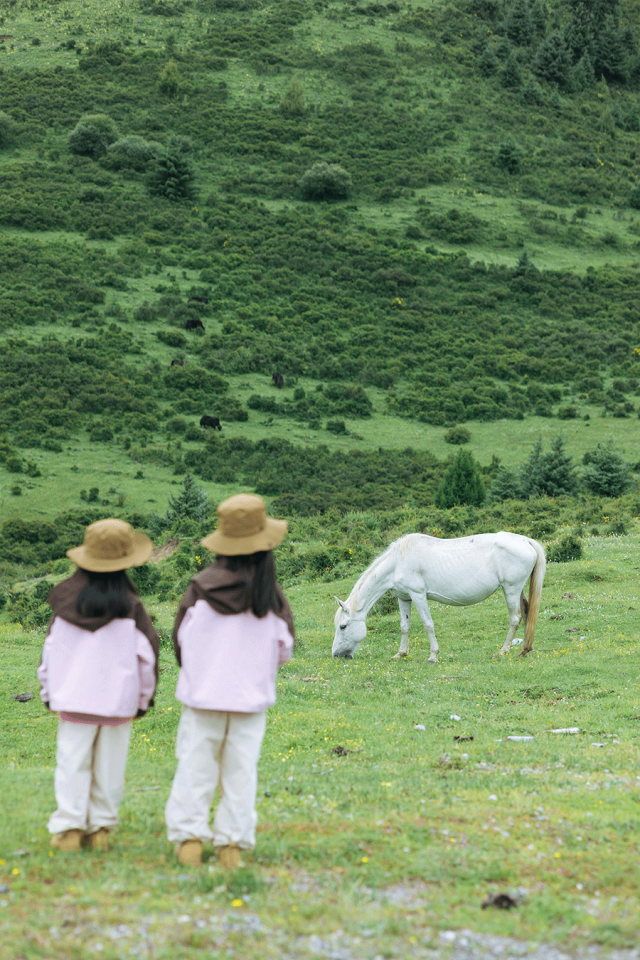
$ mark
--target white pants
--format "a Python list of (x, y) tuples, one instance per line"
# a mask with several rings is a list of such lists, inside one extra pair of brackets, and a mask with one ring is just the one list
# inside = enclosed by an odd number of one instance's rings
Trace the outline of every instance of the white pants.
[[(257, 774), (257, 766), (266, 726), (266, 711), (255, 713), (221, 712), (183, 707), (177, 735), (176, 754), (178, 765), (165, 811), (169, 841), (178, 843), (192, 838), (213, 842), (216, 848), (235, 842), (242, 848), (251, 850), (255, 846)], [(220, 788), (220, 801), (216, 811), (212, 830), (209, 823), (211, 805), (218, 784)]]
[(92, 834), (102, 827), (113, 828), (118, 824), (118, 809), (124, 793), (125, 773), (132, 722), (116, 726), (100, 726), (59, 720), (57, 743), (57, 763), (54, 781), (57, 809), (50, 818), (48, 828), (53, 835), (71, 829), (79, 829)]

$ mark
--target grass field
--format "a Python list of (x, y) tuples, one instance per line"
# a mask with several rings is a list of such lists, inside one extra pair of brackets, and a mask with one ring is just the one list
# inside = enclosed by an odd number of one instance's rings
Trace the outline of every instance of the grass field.
[[(280, 672), (277, 704), (271, 711), (260, 767), (258, 844), (254, 859), (234, 876), (222, 875), (212, 858), (196, 871), (179, 867), (164, 837), (163, 810), (174, 769), (173, 746), (180, 705), (173, 698), (177, 672), (170, 649), (162, 648), (161, 684), (154, 710), (134, 727), (121, 827), (109, 855), (49, 853), (46, 820), (52, 808), (56, 720), (35, 700), (20, 704), (11, 695), (38, 691), (35, 677), (43, 636), (6, 623), (1, 629), (5, 655), (0, 702), (2, 757), (0, 779), (5, 805), (0, 843), (0, 956), (73, 960), (95, 955), (117, 960), (126, 955), (161, 958), (231, 955), (244, 958), (314, 955), (342, 950), (351, 957), (420, 957), (440, 942), (440, 932), (465, 928), (524, 939), (621, 947), (636, 944), (640, 933), (638, 853), (638, 725), (640, 688), (637, 668), (640, 552), (636, 537), (589, 539), (584, 561), (549, 565), (534, 653), (527, 658), (497, 656), (506, 630), (506, 609), (500, 596), (472, 608), (433, 607), (441, 651), (439, 665), (427, 665), (428, 641), (416, 623), (407, 660), (390, 662), (399, 642), (398, 616), (387, 604), (369, 616), (369, 635), (351, 663), (330, 659), (334, 595), (347, 595), (354, 580), (289, 588), (299, 638), (293, 661)], [(512, 912), (480, 908), (487, 895), (510, 891), (522, 901)], [(162, 627), (169, 627), (174, 608), (150, 604)], [(553, 729), (575, 727), (578, 734), (556, 734)]]

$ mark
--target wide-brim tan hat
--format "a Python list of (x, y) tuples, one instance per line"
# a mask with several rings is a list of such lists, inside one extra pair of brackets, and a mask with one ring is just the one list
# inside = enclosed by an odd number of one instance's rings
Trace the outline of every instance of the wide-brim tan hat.
[(276, 547), (285, 537), (288, 527), (288, 522), (267, 517), (265, 504), (261, 497), (248, 494), (242, 494), (231, 497), (217, 507), (218, 527), (214, 532), (200, 541), (202, 545), (212, 552), (226, 556), (248, 555), (256, 552), (270, 550)]
[(112, 572), (144, 564), (149, 558), (153, 550), (153, 543), (145, 534), (134, 530), (128, 523), (113, 517), (91, 523), (86, 529), (83, 545), (66, 551), (67, 556), (81, 568), (94, 572)]

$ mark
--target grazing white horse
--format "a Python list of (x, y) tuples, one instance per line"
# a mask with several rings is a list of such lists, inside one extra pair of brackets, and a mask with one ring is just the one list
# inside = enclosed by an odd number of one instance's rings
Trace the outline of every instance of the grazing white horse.
[[(444, 604), (465, 606), (482, 602), (502, 586), (509, 613), (509, 631), (500, 652), (507, 655), (522, 617), (526, 619), (525, 640), (521, 652), (523, 656), (532, 649), (546, 564), (544, 550), (540, 543), (528, 537), (508, 532), (500, 532), (450, 539), (441, 539), (421, 534), (409, 534), (392, 543), (361, 576), (345, 602), (336, 599), (339, 605), (335, 619), (336, 630), (332, 650), (332, 656), (351, 658), (366, 634), (366, 617), (373, 604), (388, 590), (398, 598), (401, 621), (401, 645), (394, 659), (407, 655), (411, 607), (413, 602), (428, 633), (431, 651), (429, 662), (437, 662), (438, 645), (428, 601), (435, 600)], [(524, 597), (524, 586), (530, 577), (529, 600)]]

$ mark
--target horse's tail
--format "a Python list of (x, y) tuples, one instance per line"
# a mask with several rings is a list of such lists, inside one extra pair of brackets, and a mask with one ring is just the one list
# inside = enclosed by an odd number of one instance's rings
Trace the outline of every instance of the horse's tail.
[(540, 607), (542, 588), (546, 567), (546, 558), (542, 545), (533, 539), (527, 538), (536, 551), (536, 560), (530, 576), (529, 593), (525, 632), (525, 641), (520, 654), (524, 656), (533, 648), (534, 635)]

